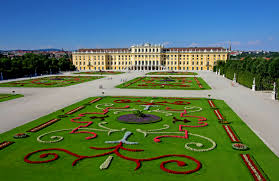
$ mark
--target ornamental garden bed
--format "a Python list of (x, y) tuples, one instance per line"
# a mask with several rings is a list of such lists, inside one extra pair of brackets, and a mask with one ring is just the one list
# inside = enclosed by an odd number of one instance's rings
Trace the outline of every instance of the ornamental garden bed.
[(123, 88), (142, 89), (167, 89), (188, 90), (202, 90), (211, 89), (209, 85), (200, 77), (138, 77), (136, 78), (115, 87), (119, 88)]
[(94, 80), (99, 79), (104, 77), (101, 76), (53, 76), (49, 77), (44, 77), (42, 78), (32, 79), (17, 81), (8, 82), (4, 83), (0, 83), (0, 87), (61, 87), (73, 85), (77, 84)]
[(83, 72), (73, 73), (76, 74), (85, 74), (90, 75), (91, 74), (96, 75), (94, 74), (103, 75), (108, 75), (121, 74), (126, 72), (116, 71), (86, 71), (88, 72)]
[(194, 72), (189, 72), (175, 71), (166, 71), (162, 72), (150, 72), (145, 75), (198, 75), (198, 73)]
[(18, 94), (0, 94), (0, 102), (9, 101), (7, 100), (15, 99), (21, 97), (25, 96), (24, 95)]
[[(113, 97), (95, 97), (84, 100), (4, 133), (0, 134), (0, 158), (1, 180), (8, 180), (59, 180), (156, 180), (190, 180), (194, 181), (229, 180), (278, 180), (279, 176), (278, 170), (279, 160), (270, 150), (222, 100), (210, 100), (203, 98), (134, 97), (125, 97), (115, 96)], [(224, 129), (224, 124), (220, 124), (220, 119), (225, 119), (230, 121), (229, 127)], [(144, 117), (148, 115), (154, 115), (147, 123)], [(68, 113), (66, 117), (58, 116)], [(213, 111), (218, 109), (218, 115)], [(212, 109), (213, 105), (217, 109)]]

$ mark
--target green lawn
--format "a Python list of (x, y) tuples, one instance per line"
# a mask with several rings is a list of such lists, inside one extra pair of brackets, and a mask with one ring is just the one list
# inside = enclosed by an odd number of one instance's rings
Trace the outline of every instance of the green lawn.
[(42, 78), (32, 79), (17, 81), (8, 82), (4, 83), (0, 83), (0, 87), (63, 87), (77, 84), (94, 80), (99, 79), (104, 77), (100, 76), (52, 76), (50, 77), (46, 77)]
[(199, 75), (195, 72), (189, 72), (175, 71), (166, 71), (162, 72), (152, 72), (145, 74), (148, 75)]
[[(102, 97), (98, 101), (96, 97), (87, 99), (7, 132), (0, 135), (0, 142), (7, 141), (16, 142), (0, 150), (0, 160), (1, 180), (11, 181), (18, 180), (103, 180), (168, 180), (215, 181), (224, 180), (237, 181), (241, 180), (247, 181), (254, 179), (239, 154), (249, 154), (253, 159), (261, 173), (265, 175), (266, 179), (279, 180), (279, 160), (269, 149), (222, 100), (212, 100), (216, 107), (212, 108), (209, 104), (208, 99), (190, 98), (189, 99), (152, 97)], [(120, 116), (135, 113), (135, 110), (141, 110), (145, 115), (152, 114), (161, 117), (160, 121), (148, 124), (123, 123), (117, 120)], [(233, 149), (231, 140), (213, 110), (219, 110), (225, 120), (229, 122), (240, 142), (248, 146), (250, 150), (242, 151)], [(116, 152), (116, 146), (120, 147), (120, 143), (104, 143), (108, 141), (121, 140), (125, 134), (129, 134), (129, 132), (133, 133), (123, 143), (120, 151)], [(107, 152), (115, 150), (109, 155), (113, 157), (110, 167), (101, 171), (100, 167), (109, 156)], [(180, 172), (194, 170), (193, 173), (183, 174), (167, 173), (164, 169)], [(29, 137), (16, 139), (12, 137), (17, 133), (27, 133)], [(46, 127), (40, 125), (56, 118), (61, 119)], [(187, 166), (178, 166), (173, 160), (185, 161)], [(68, 112), (78, 107), (81, 109), (71, 114)], [(135, 170), (137, 164), (133, 161), (141, 162), (141, 167)], [(72, 164), (79, 156), (80, 160), (73, 167)], [(148, 110), (144, 110), (146, 104), (152, 105)], [(202, 166), (195, 171), (199, 162)], [(135, 152), (130, 149), (143, 149)], [(26, 132), (31, 129), (38, 132)], [(97, 100), (93, 103), (88, 103), (92, 100)], [(138, 144), (129, 144), (137, 141)], [(85, 138), (97, 136), (91, 139)], [(54, 143), (46, 143), (51, 140)], [(177, 155), (171, 157), (170, 154)], [(160, 168), (160, 164), (165, 166)], [(44, 164), (47, 160), (51, 161)], [(106, 153), (107, 155), (99, 155)]]
[(21, 97), (25, 96), (24, 95), (18, 94), (0, 94), (0, 102), (9, 101), (7, 100), (15, 99)]
[(93, 74), (104, 75), (108, 75), (121, 74), (126, 72), (116, 71), (89, 71), (87, 72), (83, 72), (73, 73), (76, 74), (87, 74), (88, 75), (92, 74), (95, 75)]
[(187, 90), (202, 90), (211, 89), (209, 85), (200, 77), (138, 77), (129, 81), (116, 86), (118, 88), (147, 89), (166, 89)]

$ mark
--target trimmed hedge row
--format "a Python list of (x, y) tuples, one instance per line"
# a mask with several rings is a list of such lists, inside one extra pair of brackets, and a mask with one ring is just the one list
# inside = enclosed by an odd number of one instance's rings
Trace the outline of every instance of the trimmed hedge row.
[[(226, 62), (218, 62), (216, 67), (215, 65), (214, 70), (215, 71), (220, 71), (221, 74), (225, 74), (227, 78), (232, 80), (234, 78), (234, 74), (236, 74), (236, 78), (237, 82), (249, 88), (252, 88), (254, 78), (255, 78), (256, 84), (256, 90), (273, 90), (273, 83), (276, 82), (277, 86), (277, 93), (279, 90), (279, 75), (278, 77), (279, 69), (279, 60), (277, 57), (276, 59), (268, 61), (259, 59), (255, 60), (230, 60), (225, 63)], [(278, 100), (278, 95), (277, 98)]]

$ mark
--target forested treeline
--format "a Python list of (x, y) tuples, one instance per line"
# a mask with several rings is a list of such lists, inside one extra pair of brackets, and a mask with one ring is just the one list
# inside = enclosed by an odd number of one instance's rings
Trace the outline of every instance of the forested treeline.
[(249, 57), (248, 57), (243, 60), (228, 60), (226, 63), (221, 61), (217, 62), (217, 64), (214, 68), (214, 71), (219, 71), (220, 68), (221, 74), (225, 74), (226, 78), (233, 79), (234, 75), (236, 72), (236, 76), (237, 82), (247, 87), (251, 88), (253, 84), (253, 79), (255, 78), (256, 85), (256, 89), (259, 90), (272, 90), (273, 88), (273, 83), (277, 81), (277, 89), (279, 85), (279, 57), (274, 57), (268, 60), (265, 59), (260, 57), (255, 59), (253, 59)]
[(59, 59), (53, 58), (55, 57), (50, 57), (50, 55), (45, 55), (28, 53), (21, 56), (19, 56), (11, 58), (5, 57), (7, 56), (0, 55), (0, 73), (2, 72), (4, 79), (17, 78), (19, 77), (34, 76), (43, 74), (58, 73), (60, 69), (60, 71), (64, 71), (75, 70), (75, 67), (67, 56), (63, 57)]

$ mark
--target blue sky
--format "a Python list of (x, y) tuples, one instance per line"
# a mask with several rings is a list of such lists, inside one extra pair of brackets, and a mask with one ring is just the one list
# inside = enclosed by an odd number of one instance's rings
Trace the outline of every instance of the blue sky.
[(0, 12), (1, 23), (0, 30), (0, 49), (27, 49), (50, 48), (63, 48), (68, 50), (72, 50), (80, 48), (96, 48), (125, 47), (146, 42), (157, 44), (164, 44), (168, 47), (207, 46), (228, 46), (228, 42), (231, 41), (233, 49), (239, 49), (252, 50), (261, 49), (266, 50), (279, 51), (279, 2), (275, 0), (241, 0), (222, 1), (212, 0), (204, 1), (196, 0), (80, 0), (0, 0), (1, 7)]

